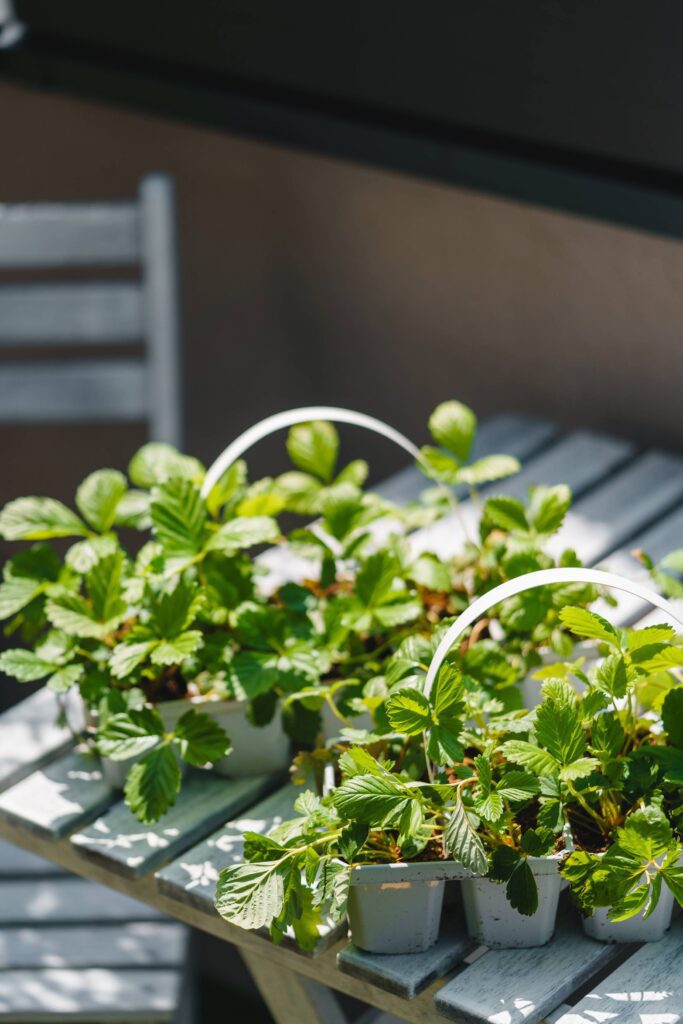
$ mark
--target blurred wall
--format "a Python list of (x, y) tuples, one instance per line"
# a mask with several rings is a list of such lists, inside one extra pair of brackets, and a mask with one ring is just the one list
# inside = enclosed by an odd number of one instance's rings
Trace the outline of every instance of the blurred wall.
[[(0, 202), (129, 197), (141, 174), (163, 168), (175, 176), (178, 191), (183, 305), (187, 448), (209, 460), (235, 432), (266, 413), (294, 404), (316, 401), (348, 404), (380, 415), (422, 441), (428, 410), (443, 397), (460, 396), (485, 415), (499, 408), (524, 410), (682, 448), (679, 355), (683, 308), (683, 244), (500, 199), (41, 92), (0, 84)], [(0, 429), (0, 500), (36, 490), (68, 497), (84, 473), (101, 464), (123, 465), (142, 435), (140, 430)], [(400, 465), (404, 457), (381, 444), (371, 446), (378, 474)], [(258, 455), (256, 469), (277, 468), (263, 464), (271, 455)]]

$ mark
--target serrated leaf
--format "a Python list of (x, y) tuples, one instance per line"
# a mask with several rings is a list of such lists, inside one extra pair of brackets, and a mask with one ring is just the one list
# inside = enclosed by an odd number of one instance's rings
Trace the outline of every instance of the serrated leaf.
[(450, 591), (451, 587), (449, 568), (436, 556), (425, 552), (414, 561), (407, 572), (407, 578), (430, 590), (440, 592)]
[(470, 486), (478, 486), (508, 477), (518, 472), (521, 467), (518, 459), (507, 455), (497, 454), (484, 457), (466, 466), (461, 467), (457, 476), (457, 482), (466, 484)]
[(582, 726), (581, 713), (577, 706), (548, 699), (544, 699), (536, 709), (535, 734), (538, 745), (548, 751), (556, 761), (565, 764), (576, 761), (585, 751), (586, 739)]
[(507, 883), (506, 894), (511, 906), (524, 916), (531, 916), (538, 910), (538, 890), (534, 876), (526, 858), (521, 858), (515, 866)]
[(357, 597), (363, 606), (369, 608), (377, 607), (388, 598), (392, 590), (393, 582), (399, 571), (399, 566), (396, 558), (391, 552), (384, 550), (371, 554), (357, 574), (355, 588)]
[(187, 630), (169, 639), (161, 640), (150, 651), (150, 661), (155, 665), (166, 666), (178, 664), (194, 653), (202, 646), (203, 636), (200, 630)]
[(482, 841), (470, 821), (459, 793), (458, 793), (445, 830), (445, 842), (454, 860), (462, 864), (469, 870), (477, 874), (485, 875), (489, 866)]
[(267, 652), (244, 650), (238, 653), (231, 662), (230, 669), (231, 677), (245, 698), (251, 700), (257, 696), (267, 693), (275, 687), (279, 679), (278, 660), (277, 655), (273, 652)]
[(530, 856), (538, 857), (547, 855), (551, 850), (555, 843), (555, 837), (552, 829), (545, 827), (528, 829), (523, 834), (521, 840), (521, 847), (524, 853)]
[(207, 545), (207, 550), (220, 550), (231, 553), (262, 543), (273, 542), (279, 537), (280, 533), (277, 523), (272, 517), (264, 515), (248, 515), (243, 517), (233, 519), (224, 524), (211, 537)]
[(224, 729), (208, 714), (199, 712), (192, 709), (184, 714), (179, 720), (174, 729), (174, 736), (180, 740), (181, 755), (186, 762), (192, 765), (200, 766), (217, 761), (228, 753), (232, 745)]
[(47, 688), (57, 693), (65, 693), (80, 681), (83, 675), (85, 670), (83, 665), (79, 664), (58, 667), (47, 680), (46, 684)]
[(148, 708), (142, 708), (109, 715), (99, 729), (97, 741), (98, 749), (102, 755), (117, 761), (122, 761), (145, 754), (160, 743), (164, 731), (162, 721), (158, 713)]
[(142, 490), (130, 489), (122, 496), (116, 507), (114, 525), (133, 529), (141, 531), (150, 529), (152, 524), (149, 508), (150, 502), (150, 497), (148, 493)]
[(629, 630), (627, 634), (627, 646), (629, 651), (633, 652), (647, 646), (654, 644), (669, 643), (675, 639), (676, 632), (673, 628), (665, 624), (654, 625), (638, 629)]
[(394, 778), (387, 775), (373, 775), (366, 774), (349, 777), (334, 791), (332, 798), (334, 805), (341, 816), (347, 819), (360, 822), (376, 828), (397, 827), (404, 812), (416, 796), (415, 792), (409, 791)]
[(20, 611), (33, 600), (44, 592), (45, 584), (31, 578), (7, 576), (0, 586), (0, 619), (4, 619), (14, 615)]
[(585, 778), (599, 767), (599, 761), (594, 757), (581, 757), (561, 768), (559, 776), (563, 781), (574, 781), (581, 778)]
[(668, 736), (671, 745), (683, 750), (683, 685), (669, 691), (662, 705), (662, 722)]
[(538, 486), (533, 488), (528, 513), (528, 518), (535, 531), (540, 534), (549, 535), (559, 530), (571, 505), (572, 499), (572, 493), (569, 487), (563, 483), (552, 487)]
[(74, 543), (67, 551), (65, 557), (66, 564), (76, 572), (82, 575), (87, 574), (97, 563), (100, 559), (113, 554), (117, 551), (117, 540), (112, 534), (96, 536)]
[(442, 403), (435, 408), (430, 417), (428, 425), (430, 432), (436, 443), (444, 448), (453, 455), (461, 463), (467, 462), (472, 448), (477, 426), (477, 419), (472, 410), (462, 403), (453, 400)]
[(182, 454), (171, 445), (161, 442), (149, 442), (141, 447), (133, 457), (128, 467), (129, 477), (135, 486), (148, 490), (173, 478), (181, 478), (197, 482), (202, 479), (205, 471), (203, 466), (197, 459)]
[(238, 517), (272, 517), (277, 515), (284, 510), (287, 504), (285, 497), (280, 494), (273, 492), (262, 493), (254, 494), (245, 498), (237, 505), (236, 511)]
[(351, 863), (358, 855), (365, 843), (369, 834), (369, 826), (356, 822), (351, 822), (345, 826), (338, 840), (338, 846), (341, 854), (347, 862)]
[(502, 752), (507, 759), (528, 768), (537, 775), (543, 775), (556, 776), (559, 772), (561, 766), (551, 754), (530, 742), (522, 740), (509, 740), (502, 746)]
[(287, 451), (292, 461), (298, 468), (319, 478), (325, 483), (330, 483), (334, 474), (339, 448), (339, 439), (337, 431), (333, 424), (323, 421), (315, 421), (297, 425), (290, 429), (287, 440)]
[(78, 487), (76, 494), (76, 504), (83, 517), (91, 527), (100, 533), (106, 533), (114, 523), (118, 504), (127, 490), (127, 482), (122, 473), (113, 469), (100, 469), (87, 476)]
[(503, 816), (504, 806), (502, 796), (496, 791), (492, 791), (484, 798), (476, 802), (475, 809), (478, 815), (493, 823), (497, 822)]
[(0, 536), (9, 541), (26, 540), (39, 540), (63, 537), (88, 536), (88, 529), (78, 516), (62, 503), (54, 499), (42, 497), (25, 497), (9, 502), (0, 513)]
[(282, 912), (284, 901), (284, 886), (283, 873), (274, 862), (257, 863), (240, 863), (227, 868), (220, 872), (216, 890), (216, 909), (223, 919), (234, 925), (247, 929), (259, 929), (269, 925)]
[(390, 724), (397, 732), (409, 735), (416, 735), (429, 728), (432, 722), (430, 703), (423, 694), (414, 688), (404, 688), (391, 695), (386, 705), (386, 709)]
[(415, 621), (423, 612), (424, 608), (421, 599), (407, 595), (398, 595), (373, 610), (373, 617), (382, 627), (391, 628)]
[(86, 638), (103, 638), (118, 624), (118, 620), (102, 623), (95, 619), (93, 609), (81, 595), (66, 591), (48, 600), (46, 607), (46, 614), (49, 621), (56, 627), (74, 636)]
[(175, 802), (180, 789), (181, 777), (180, 769), (175, 753), (170, 745), (162, 745), (152, 750), (128, 770), (124, 791), (125, 800), (130, 809), (143, 824), (152, 824), (159, 820)]
[(118, 643), (113, 650), (110, 661), (110, 670), (113, 677), (117, 679), (123, 679), (141, 664), (142, 664), (158, 642), (157, 640), (147, 640), (143, 641)]
[(6, 650), (0, 654), (0, 670), (21, 682), (29, 682), (44, 678), (54, 671), (54, 664), (41, 658), (32, 651), (17, 648)]
[(527, 800), (539, 793), (538, 780), (530, 773), (522, 771), (509, 770), (501, 779), (497, 785), (496, 790), (501, 796), (510, 801), (518, 801)]
[(559, 615), (564, 626), (577, 636), (595, 639), (613, 646), (619, 646), (620, 639), (619, 634), (613, 625), (603, 618), (595, 613), (579, 607), (567, 606), (560, 610)]
[(488, 498), (484, 505), (484, 517), (495, 526), (506, 531), (520, 531), (527, 532), (529, 528), (524, 507), (521, 502), (514, 498), (503, 496)]
[(455, 728), (449, 721), (442, 724), (433, 725), (430, 730), (427, 751), (428, 757), (437, 764), (441, 766), (451, 765), (460, 762), (463, 757), (463, 748), (460, 739), (460, 721)]
[(453, 487), (459, 482), (461, 466), (459, 462), (450, 455), (438, 448), (431, 446), (423, 446), (420, 450), (420, 459), (417, 464), (420, 469), (428, 478)]
[(154, 488), (151, 498), (150, 511), (154, 532), (161, 544), (167, 557), (175, 562), (190, 561), (202, 550), (207, 511), (197, 486), (190, 479), (174, 478)]
[(106, 623), (112, 620), (120, 618), (126, 611), (126, 604), (122, 597), (122, 585), (123, 557), (120, 551), (100, 559), (87, 574), (86, 583), (88, 594), (91, 599), (94, 616), (99, 620)]
[(613, 698), (623, 698), (628, 690), (628, 676), (627, 667), (623, 656), (616, 654), (606, 657), (595, 672), (595, 683), (598, 688)]

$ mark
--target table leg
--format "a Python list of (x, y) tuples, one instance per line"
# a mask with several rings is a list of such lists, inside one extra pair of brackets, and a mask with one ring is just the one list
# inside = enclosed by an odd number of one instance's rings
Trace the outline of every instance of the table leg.
[(239, 950), (258, 988), (260, 994), (277, 1024), (348, 1024), (333, 990), (320, 983), (287, 969), (244, 949)]

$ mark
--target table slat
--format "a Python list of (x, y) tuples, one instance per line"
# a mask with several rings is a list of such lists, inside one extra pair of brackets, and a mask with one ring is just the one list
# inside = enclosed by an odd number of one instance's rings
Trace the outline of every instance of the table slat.
[(56, 696), (52, 691), (41, 689), (1, 715), (0, 720), (2, 739), (0, 746), (0, 791), (7, 788), (70, 747), (73, 741), (69, 729), (56, 725), (58, 706)]
[(117, 797), (104, 780), (96, 757), (90, 753), (72, 752), (35, 772), (0, 795), (0, 816), (18, 823), (43, 836), (53, 839), (61, 838), (102, 812)]
[(96, 859), (118, 874), (130, 877), (138, 877), (146, 874), (193, 845), (214, 829), (221, 822), (234, 816), (253, 803), (273, 786), (273, 777), (268, 775), (236, 780), (222, 779), (207, 771), (191, 771), (184, 782), (176, 803), (156, 826), (143, 826), (122, 802), (116, 803), (106, 814), (72, 837), (71, 841), (81, 854)]
[(0, 840), (0, 880), (10, 877), (40, 877), (66, 875), (64, 870), (50, 861), (46, 860), (18, 847), (11, 843)]
[(555, 937), (547, 946), (527, 949), (491, 950), (447, 983), (435, 996), (436, 1009), (442, 1014), (464, 1024), (538, 1024), (586, 980), (620, 955), (620, 947), (597, 942), (585, 937), (574, 914), (566, 912), (563, 916), (561, 907)]
[(683, 1020), (683, 919), (679, 919), (662, 941), (643, 945), (640, 949), (557, 1020), (556, 1024), (594, 1024), (601, 1022), (612, 1024), (681, 1024)]
[(448, 973), (461, 962), (473, 945), (466, 932), (463, 921), (446, 917), (448, 908), (444, 908), (444, 920), (438, 942), (427, 952), (398, 955), (374, 955), (359, 949), (351, 943), (338, 953), (337, 964), (341, 971), (408, 999), (414, 998), (432, 982)]
[(4, 1022), (29, 1021), (35, 1024), (57, 1020), (61, 1022), (86, 1020), (91, 1024), (102, 1022), (150, 1022), (171, 1020), (178, 1005), (181, 983), (180, 972), (174, 970), (140, 969), (79, 968), (74, 969), (12, 970), (0, 972), (0, 1014)]
[(62, 879), (16, 880), (0, 882), (0, 925), (55, 924), (78, 922), (116, 922), (157, 919), (163, 916), (159, 911), (130, 897), (88, 880), (72, 877)]
[(186, 950), (187, 930), (183, 925), (168, 921), (137, 921), (106, 925), (93, 921), (86, 925), (42, 927), (13, 926), (0, 929), (0, 972), (10, 969), (51, 968), (126, 967), (144, 966), (183, 967)]

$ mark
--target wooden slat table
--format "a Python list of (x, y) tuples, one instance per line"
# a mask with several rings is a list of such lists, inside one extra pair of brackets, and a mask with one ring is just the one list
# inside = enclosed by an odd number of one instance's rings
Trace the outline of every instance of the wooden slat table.
[[(473, 946), (465, 934), (457, 904), (457, 883), (450, 884), (441, 939), (428, 953), (412, 956), (371, 956), (353, 948), (340, 926), (323, 927), (315, 954), (303, 954), (289, 941), (275, 946), (266, 935), (246, 932), (221, 921), (212, 905), (218, 871), (240, 859), (244, 830), (265, 832), (291, 812), (294, 788), (267, 778), (231, 782), (198, 772), (190, 774), (175, 808), (159, 825), (148, 829), (138, 823), (103, 781), (95, 758), (69, 748), (68, 736), (54, 727), (48, 695), (42, 692), (0, 717), (0, 836), (81, 876), (90, 878), (238, 946), (277, 1024), (343, 1024), (344, 1018), (333, 992), (346, 992), (388, 1015), (418, 1024), (454, 1021), (458, 1024), (561, 1024), (683, 1024), (683, 919), (653, 948), (600, 945), (584, 936), (569, 903), (562, 904), (556, 936), (548, 946), (534, 950), (495, 951)], [(562, 436), (554, 425), (518, 416), (500, 416), (482, 425), (478, 454), (501, 450), (515, 453), (524, 463), (522, 472), (499, 488), (524, 498), (528, 485), (567, 482), (576, 499), (556, 544), (575, 547), (584, 560), (636, 576), (642, 569), (628, 551), (641, 546), (657, 558), (683, 542), (683, 459), (668, 453), (640, 450), (631, 442), (582, 431)], [(413, 548), (434, 550), (445, 556), (459, 548), (465, 528), (476, 521), (476, 509), (464, 499), (461, 518), (449, 518), (413, 535)], [(381, 490), (395, 500), (414, 499), (425, 482), (412, 467), (394, 476)], [(640, 621), (648, 609), (624, 597), (610, 613), (622, 626)]]

